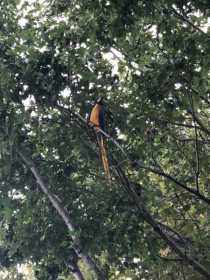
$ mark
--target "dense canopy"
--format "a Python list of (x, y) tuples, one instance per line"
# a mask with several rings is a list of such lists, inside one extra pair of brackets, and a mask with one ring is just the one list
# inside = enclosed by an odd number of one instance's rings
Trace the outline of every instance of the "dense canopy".
[[(210, 124), (210, 6), (208, 0), (155, 0), (43, 0), (35, 1), (1, 0), (0, 5), (0, 204), (0, 264), (2, 269), (15, 269), (17, 264), (28, 263), (32, 265), (36, 280), (72, 279), (155, 280), (184, 279), (188, 280), (210, 279)], [(104, 97), (106, 126), (104, 137), (110, 166), (111, 184), (107, 182), (94, 136), (93, 130), (86, 121), (92, 106), (99, 96)], [(7, 279), (16, 279), (11, 272)]]

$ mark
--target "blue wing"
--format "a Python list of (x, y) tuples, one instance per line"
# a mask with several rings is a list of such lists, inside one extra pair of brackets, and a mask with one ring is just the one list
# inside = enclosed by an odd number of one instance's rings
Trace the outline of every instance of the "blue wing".
[(105, 128), (105, 122), (104, 109), (101, 109), (99, 115), (99, 124), (101, 129), (104, 130)]

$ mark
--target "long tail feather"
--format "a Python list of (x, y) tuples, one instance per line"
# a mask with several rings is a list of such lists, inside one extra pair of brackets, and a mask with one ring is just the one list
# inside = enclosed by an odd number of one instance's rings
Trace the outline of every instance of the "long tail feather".
[(104, 144), (104, 140), (102, 136), (101, 136), (99, 140), (99, 145), (101, 156), (102, 161), (103, 165), (104, 171), (108, 180), (109, 184), (111, 184), (111, 178), (109, 166), (109, 160), (108, 162), (107, 152)]

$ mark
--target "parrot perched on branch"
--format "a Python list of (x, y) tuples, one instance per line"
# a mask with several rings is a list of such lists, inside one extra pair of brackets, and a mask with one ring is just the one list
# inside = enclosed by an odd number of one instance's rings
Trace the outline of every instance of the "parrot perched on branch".
[(94, 127), (96, 133), (96, 137), (99, 148), (100, 153), (104, 169), (106, 175), (109, 183), (111, 183), (111, 178), (110, 174), (109, 165), (106, 148), (105, 147), (105, 139), (103, 134), (98, 130), (97, 131), (97, 127), (104, 131), (105, 125), (104, 109), (103, 98), (101, 97), (99, 97), (96, 102), (92, 109), (89, 117), (89, 121)]

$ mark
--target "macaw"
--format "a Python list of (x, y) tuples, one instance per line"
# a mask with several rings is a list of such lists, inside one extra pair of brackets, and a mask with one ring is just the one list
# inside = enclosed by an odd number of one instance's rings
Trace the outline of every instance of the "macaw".
[(89, 121), (91, 125), (95, 128), (97, 142), (98, 144), (101, 157), (105, 173), (110, 184), (111, 180), (111, 178), (110, 174), (109, 165), (106, 148), (105, 147), (104, 140), (104, 136), (98, 129), (97, 131), (97, 127), (104, 131), (105, 127), (105, 123), (103, 98), (101, 97), (99, 97), (92, 109), (89, 117)]

